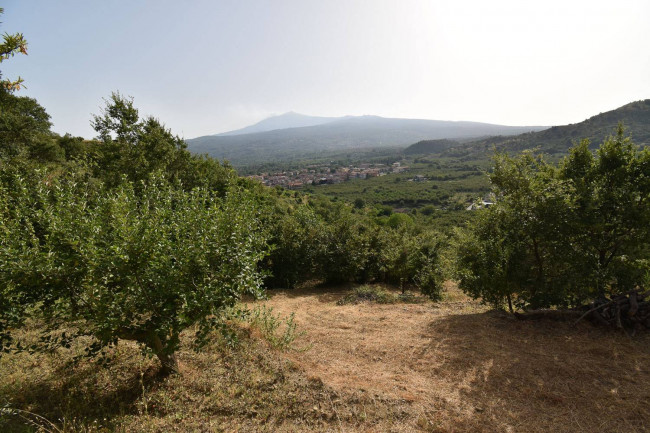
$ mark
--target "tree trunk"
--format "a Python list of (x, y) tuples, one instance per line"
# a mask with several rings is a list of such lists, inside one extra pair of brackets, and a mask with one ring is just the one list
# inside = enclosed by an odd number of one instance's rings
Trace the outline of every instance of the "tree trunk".
[(173, 353), (169, 354), (165, 352), (164, 347), (160, 338), (156, 333), (151, 333), (149, 337), (153, 351), (160, 361), (162, 366), (161, 371), (163, 375), (175, 374), (178, 373), (178, 365), (176, 355)]
[(178, 365), (175, 353), (167, 353), (164, 345), (160, 337), (155, 331), (147, 330), (140, 330), (136, 331), (125, 329), (117, 331), (120, 339), (133, 340), (145, 345), (150, 348), (160, 361), (162, 366), (161, 373), (165, 375), (178, 373)]
[(156, 353), (156, 355), (160, 361), (162, 366), (161, 370), (161, 374), (165, 375), (169, 375), (178, 373), (178, 365), (176, 355), (174, 354)]

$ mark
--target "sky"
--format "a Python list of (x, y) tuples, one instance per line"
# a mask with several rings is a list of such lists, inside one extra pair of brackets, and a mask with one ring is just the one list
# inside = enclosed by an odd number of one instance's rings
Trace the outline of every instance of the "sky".
[(535, 1), (335, 0), (233, 0), (229, 1), (61, 0), (3, 0), (0, 32), (22, 32), (28, 42), (28, 56), (17, 56), (0, 64), (3, 78), (15, 79), (20, 74), (28, 88), (18, 94), (36, 98), (52, 117), (54, 131), (89, 138), (96, 136), (89, 122), (114, 90), (132, 97), (141, 114), (157, 117), (175, 133), (187, 139), (241, 128), (275, 114), (291, 111), (318, 116), (375, 115), (390, 117), (477, 121), (510, 125), (559, 125), (573, 123), (637, 100), (650, 98), (650, 0)]

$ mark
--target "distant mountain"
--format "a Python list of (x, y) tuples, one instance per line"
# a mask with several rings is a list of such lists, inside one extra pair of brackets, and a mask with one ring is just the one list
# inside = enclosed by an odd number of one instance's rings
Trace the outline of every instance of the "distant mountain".
[[(276, 160), (290, 160), (325, 151), (352, 149), (364, 149), (395, 146), (404, 146), (420, 140), (429, 139), (448, 139), (465, 140), (494, 135), (512, 135), (530, 131), (536, 131), (546, 128), (538, 126), (506, 126), (474, 122), (384, 118), (376, 116), (350, 116), (331, 120), (317, 125), (268, 130), (260, 132), (205, 136), (187, 140), (189, 150), (195, 153), (206, 154), (221, 159), (227, 159), (236, 166), (240, 166)], [(273, 127), (274, 117), (261, 122), (263, 127)], [(293, 114), (288, 118), (299, 119), (301, 115)], [(305, 117), (309, 119), (330, 119)]]
[(299, 113), (292, 112), (288, 112), (281, 115), (273, 116), (263, 120), (255, 124), (240, 129), (215, 135), (222, 136), (228, 136), (262, 132), (270, 131), (280, 129), (313, 126), (331, 122), (336, 120), (340, 120), (340, 117), (321, 117), (304, 115)]
[(575, 143), (586, 138), (590, 140), (592, 148), (596, 148), (609, 136), (615, 134), (618, 123), (622, 122), (625, 127), (626, 135), (630, 135), (636, 144), (650, 146), (650, 99), (630, 103), (614, 110), (599, 114), (579, 123), (552, 127), (542, 131), (534, 132), (509, 137), (499, 136), (486, 138), (463, 144), (446, 151), (450, 155), (463, 155), (490, 152), (495, 148), (504, 151), (514, 152), (526, 149), (539, 148), (540, 151), (553, 154), (564, 153)]

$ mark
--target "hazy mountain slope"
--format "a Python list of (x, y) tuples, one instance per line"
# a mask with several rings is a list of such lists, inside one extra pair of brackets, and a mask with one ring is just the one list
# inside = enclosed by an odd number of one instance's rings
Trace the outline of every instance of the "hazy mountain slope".
[(546, 153), (565, 153), (574, 143), (586, 138), (590, 139), (592, 147), (597, 147), (609, 136), (615, 134), (618, 123), (622, 122), (625, 126), (626, 134), (631, 136), (635, 143), (641, 145), (650, 145), (650, 99), (630, 103), (611, 111), (599, 114), (579, 123), (552, 127), (542, 131), (507, 137), (491, 137), (464, 144), (449, 150), (445, 153), (451, 154), (464, 155), (477, 153), (492, 152), (494, 148), (509, 151), (519, 151), (524, 149), (537, 148)]
[(340, 117), (326, 117), (310, 116), (292, 112), (288, 112), (281, 115), (270, 117), (252, 125), (240, 129), (219, 134), (216, 136), (229, 136), (263, 132), (280, 129), (313, 126), (331, 122), (341, 119)]
[(404, 150), (404, 154), (408, 155), (419, 154), (424, 154), (439, 153), (443, 151), (452, 147), (458, 146), (460, 143), (453, 140), (443, 139), (437, 140), (423, 140), (409, 146)]
[(515, 127), (472, 122), (461, 122), (413, 119), (397, 119), (372, 116), (344, 117), (324, 124), (297, 128), (279, 129), (264, 132), (224, 136), (206, 136), (188, 140), (189, 149), (196, 153), (205, 153), (220, 159), (228, 159), (235, 165), (244, 165), (273, 160), (291, 159), (318, 152), (341, 149), (356, 149), (402, 145), (407, 145), (423, 139), (468, 139), (496, 135), (517, 134), (527, 131), (543, 129), (545, 127)]

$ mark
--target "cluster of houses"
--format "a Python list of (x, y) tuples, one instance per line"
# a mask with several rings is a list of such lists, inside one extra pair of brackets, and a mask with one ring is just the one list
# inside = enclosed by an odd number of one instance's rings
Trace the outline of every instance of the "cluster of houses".
[(341, 167), (325, 165), (309, 165), (304, 168), (291, 171), (286, 171), (275, 173), (262, 173), (258, 175), (251, 175), (249, 178), (255, 179), (268, 186), (274, 186), (278, 185), (288, 189), (299, 189), (308, 186), (326, 184), (334, 184), (343, 182), (354, 179), (363, 179), (385, 175), (389, 173), (400, 173), (408, 170), (408, 167), (401, 165), (398, 161), (391, 165), (381, 164), (360, 164), (356, 166)]
[(468, 211), (472, 211), (480, 209), (487, 208), (493, 205), (494, 205), (495, 201), (492, 199), (488, 199), (484, 198), (479, 201), (474, 202), (471, 204), (465, 209)]

